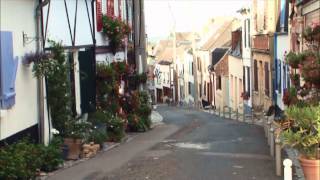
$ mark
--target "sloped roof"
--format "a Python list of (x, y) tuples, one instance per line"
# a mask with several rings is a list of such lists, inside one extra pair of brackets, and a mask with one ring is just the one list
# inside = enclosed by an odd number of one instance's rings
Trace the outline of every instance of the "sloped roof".
[(232, 26), (233, 20), (229, 20), (231, 21), (227, 21), (220, 26), (203, 45), (202, 45), (200, 49), (203, 50), (210, 50), (218, 47), (222, 47), (226, 45), (229, 45), (228, 42), (231, 42), (231, 36)]
[(165, 61), (172, 62), (173, 58), (173, 48), (171, 47), (167, 47), (162, 51), (160, 52), (158, 56), (156, 56), (157, 61)]
[(212, 64), (213, 66), (217, 64), (224, 55), (228, 52), (229, 48), (216, 48), (212, 53)]
[(191, 32), (176, 32), (176, 40), (177, 42), (182, 41), (192, 41), (193, 35), (193, 33)]
[(158, 44), (155, 46), (154, 51), (154, 55), (157, 56), (158, 56), (163, 53), (164, 50), (168, 47), (172, 47), (173, 44), (171, 40), (160, 40)]

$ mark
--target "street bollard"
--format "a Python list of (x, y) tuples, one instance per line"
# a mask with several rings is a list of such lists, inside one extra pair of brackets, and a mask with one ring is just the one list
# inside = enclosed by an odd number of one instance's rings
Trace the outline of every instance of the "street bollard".
[(271, 127), (270, 130), (270, 153), (271, 157), (274, 157), (274, 128)]
[(229, 119), (231, 119), (231, 111), (232, 111), (230, 106), (229, 108), (228, 106), (229, 112)]
[(251, 119), (253, 125), (254, 123), (254, 112), (252, 108), (251, 110)]
[(271, 125), (271, 121), (268, 120), (267, 125), (267, 137), (268, 145), (270, 145), (270, 130), (269, 132)]
[(292, 180), (292, 161), (290, 159), (286, 159), (283, 161), (284, 169), (284, 180)]
[(223, 107), (223, 118), (225, 118), (225, 107)]
[(268, 116), (263, 116), (265, 117), (263, 123), (264, 130), (265, 134), (265, 137), (267, 137), (267, 130), (268, 132), (267, 128)]
[(245, 121), (245, 111), (243, 111), (243, 117), (242, 115), (243, 121), (244, 123)]
[(238, 107), (236, 110), (236, 119), (238, 122), (239, 118), (239, 113), (238, 115), (239, 111), (238, 113)]
[(275, 141), (275, 158), (276, 162), (275, 160), (276, 166), (276, 174), (277, 176), (281, 176), (282, 167), (281, 166), (281, 144), (280, 139), (278, 136)]

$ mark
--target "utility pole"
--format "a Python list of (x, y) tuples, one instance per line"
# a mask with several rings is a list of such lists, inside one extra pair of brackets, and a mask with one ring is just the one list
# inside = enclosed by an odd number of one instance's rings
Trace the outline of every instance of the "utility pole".
[(199, 106), (198, 99), (199, 99), (198, 84), (197, 67), (198, 69), (197, 64), (196, 47), (196, 36), (195, 32), (191, 33), (193, 34), (192, 43), (192, 47), (193, 63), (193, 67), (194, 83), (194, 88), (195, 86), (194, 90), (195, 94), (194, 96), (195, 106), (198, 110)]
[[(179, 84), (175, 82), (175, 78), (177, 81), (176, 73), (174, 72), (178, 72), (178, 68), (175, 68), (177, 63), (176, 60), (176, 21), (172, 10), (171, 7), (170, 3), (168, 1), (168, 6), (172, 17), (173, 19), (173, 36), (172, 40), (173, 46), (173, 55), (172, 60), (173, 60), (172, 64), (169, 66), (170, 82), (171, 97), (173, 101), (176, 99), (177, 94), (175, 93), (177, 87), (179, 86), (175, 87), (175, 85)], [(173, 65), (172, 69), (171, 66), (172, 65)], [(173, 84), (171, 87), (171, 83)], [(172, 78), (172, 83), (171, 81)], [(171, 74), (172, 72), (172, 76)]]

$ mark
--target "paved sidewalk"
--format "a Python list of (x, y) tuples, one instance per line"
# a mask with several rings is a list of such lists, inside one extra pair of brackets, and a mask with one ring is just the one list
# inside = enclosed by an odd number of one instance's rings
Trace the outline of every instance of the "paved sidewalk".
[(178, 127), (174, 125), (164, 125), (164, 124), (156, 127), (152, 130), (148, 132), (139, 134), (134, 138), (130, 141), (118, 147), (106, 152), (99, 154), (95, 157), (83, 163), (74, 166), (59, 172), (54, 175), (49, 177), (48, 179), (53, 180), (73, 180), (88, 179), (86, 180), (101, 179), (106, 174), (120, 167), (126, 163), (138, 154), (150, 148), (172, 134), (178, 130)]

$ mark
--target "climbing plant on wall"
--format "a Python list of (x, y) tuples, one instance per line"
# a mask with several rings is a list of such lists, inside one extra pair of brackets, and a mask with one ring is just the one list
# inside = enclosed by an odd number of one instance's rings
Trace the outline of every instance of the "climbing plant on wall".
[(73, 128), (75, 121), (72, 116), (71, 104), (70, 82), (69, 78), (69, 65), (66, 60), (64, 50), (61, 44), (53, 41), (48, 41), (51, 45), (50, 51), (46, 55), (36, 56), (33, 57), (39, 57), (40, 58), (29, 59), (29, 63), (34, 62), (33, 71), (35, 76), (41, 78), (45, 77), (47, 86), (47, 100), (49, 107), (53, 127), (59, 131), (62, 136), (68, 136), (73, 133)]

